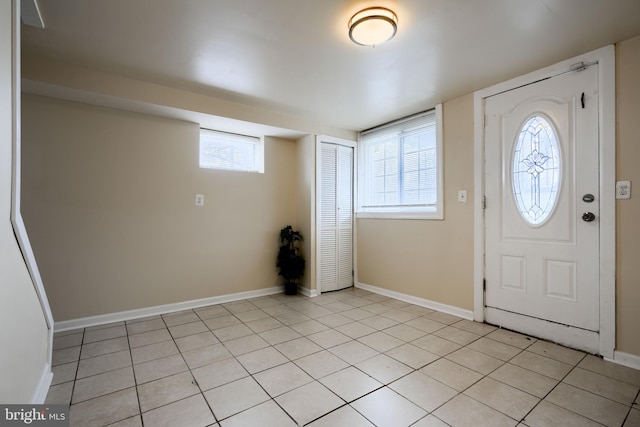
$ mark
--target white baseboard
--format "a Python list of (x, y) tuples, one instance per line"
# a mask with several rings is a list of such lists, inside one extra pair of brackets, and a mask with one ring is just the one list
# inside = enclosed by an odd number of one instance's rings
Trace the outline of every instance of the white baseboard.
[(301, 286), (299, 286), (298, 289), (299, 292), (305, 296), (313, 298), (314, 297), (318, 296), (318, 294), (317, 290), (314, 289), (312, 290), (308, 288)]
[(34, 392), (32, 399), (32, 404), (42, 404), (44, 403), (53, 379), (53, 374), (50, 363), (46, 363), (43, 370), (38, 386)]
[(360, 288), (378, 294), (403, 301), (416, 305), (452, 315), (468, 320), (473, 320), (473, 311), (467, 310), (433, 301), (394, 291), (358, 282), (355, 285), (356, 288)]
[(273, 287), (253, 291), (249, 291), (212, 297), (169, 304), (149, 307), (138, 309), (100, 315), (82, 318), (55, 322), (54, 331), (59, 332), (100, 325), (145, 317), (207, 306), (270, 295), (282, 293), (283, 287)]
[(618, 351), (614, 351), (614, 355), (613, 359), (604, 357), (605, 360), (631, 368), (638, 370), (640, 370), (640, 356), (622, 352)]

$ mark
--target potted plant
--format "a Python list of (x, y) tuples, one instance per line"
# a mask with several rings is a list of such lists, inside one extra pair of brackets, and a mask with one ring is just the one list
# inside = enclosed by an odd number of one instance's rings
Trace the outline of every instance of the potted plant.
[(296, 243), (303, 240), (301, 233), (293, 230), (292, 226), (288, 225), (280, 231), (280, 238), (281, 244), (278, 255), (277, 262), (277, 268), (279, 268), (279, 275), (285, 279), (285, 293), (288, 295), (296, 295), (298, 285), (297, 280), (302, 277), (304, 272), (305, 262), (304, 258), (299, 253), (299, 248)]

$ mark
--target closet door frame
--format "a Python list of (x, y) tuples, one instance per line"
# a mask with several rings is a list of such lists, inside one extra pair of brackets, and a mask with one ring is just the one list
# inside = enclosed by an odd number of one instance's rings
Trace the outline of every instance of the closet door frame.
[[(316, 284), (315, 295), (320, 295), (322, 292), (322, 285), (320, 276), (321, 272), (321, 217), (321, 207), (322, 187), (321, 175), (322, 167), (321, 163), (322, 159), (321, 155), (322, 143), (326, 143), (344, 146), (353, 149), (352, 187), (353, 207), (357, 198), (357, 179), (358, 175), (357, 170), (357, 142), (351, 140), (325, 135), (316, 135), (316, 151), (315, 208), (315, 233), (316, 237), (315, 242), (315, 280)], [(353, 283), (358, 283), (357, 279), (358, 275), (357, 270), (357, 226), (354, 212), (352, 212), (352, 261), (354, 274)]]

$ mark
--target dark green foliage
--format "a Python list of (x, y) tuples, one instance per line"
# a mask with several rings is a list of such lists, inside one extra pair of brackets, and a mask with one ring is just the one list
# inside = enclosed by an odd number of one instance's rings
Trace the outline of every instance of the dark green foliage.
[(279, 275), (283, 277), (286, 281), (285, 286), (285, 290), (287, 294), (295, 294), (297, 291), (297, 281), (304, 274), (305, 261), (299, 253), (299, 249), (296, 243), (303, 240), (302, 236), (299, 231), (294, 231), (292, 226), (288, 225), (281, 230), (280, 235), (281, 246), (280, 247), (277, 260), (277, 268), (279, 268)]

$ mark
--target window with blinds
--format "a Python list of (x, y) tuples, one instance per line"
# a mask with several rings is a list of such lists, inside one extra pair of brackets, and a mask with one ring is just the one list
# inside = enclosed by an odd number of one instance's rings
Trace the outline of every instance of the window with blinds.
[(264, 173), (264, 167), (263, 154), (264, 150), (261, 138), (217, 131), (205, 129), (200, 129), (200, 136), (199, 163), (200, 168), (218, 169), (251, 172)]
[(439, 105), (433, 110), (362, 132), (360, 136), (359, 157), (359, 176), (358, 217), (393, 217), (442, 219), (442, 155), (440, 123), (441, 109)]

